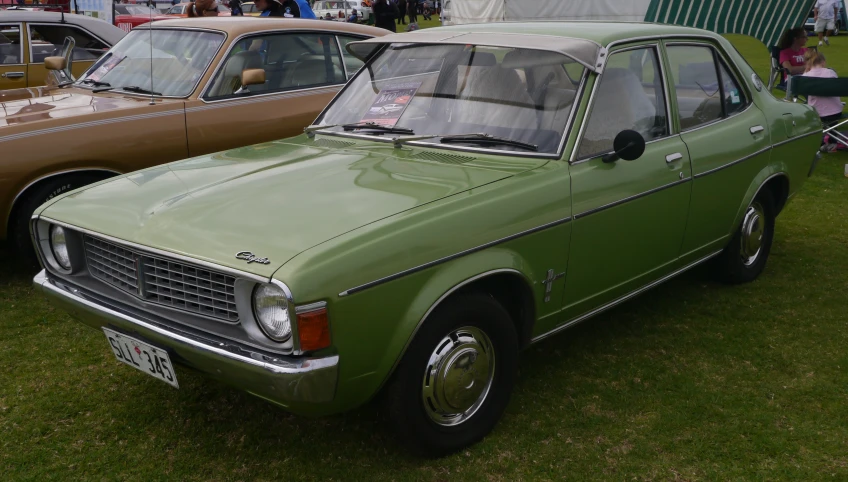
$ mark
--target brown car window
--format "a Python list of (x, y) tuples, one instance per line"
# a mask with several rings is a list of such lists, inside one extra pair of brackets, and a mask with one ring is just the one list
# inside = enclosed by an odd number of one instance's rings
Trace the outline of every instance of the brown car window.
[(345, 66), (348, 78), (351, 78), (364, 64), (364, 62), (350, 54), (347, 50), (347, 45), (352, 42), (363, 40), (363, 38), (359, 38), (339, 35), (338, 37), (341, 48)]
[(70, 25), (37, 25), (29, 24), (31, 52), (31, 63), (42, 63), (47, 56), (59, 55), (65, 38), (69, 36), (74, 38), (76, 45), (73, 52), (72, 60), (95, 60), (102, 56), (110, 47), (81, 28)]
[[(235, 44), (223, 62), (204, 97), (208, 99), (218, 99), (270, 93), (328, 85), (341, 84), (346, 81), (335, 36), (326, 34), (280, 34), (256, 36), (244, 39)], [(261, 69), (265, 71), (266, 82), (262, 85), (253, 85), (241, 93), (241, 72), (247, 69)]]
[(607, 153), (612, 151), (614, 138), (623, 130), (636, 130), (648, 141), (669, 135), (665, 94), (656, 48), (647, 47), (628, 50), (612, 54), (602, 75), (594, 98), (578, 153), (578, 158), (583, 159)]
[(0, 24), (0, 65), (14, 65), (23, 63), (22, 53), (22, 45), (19, 24)]

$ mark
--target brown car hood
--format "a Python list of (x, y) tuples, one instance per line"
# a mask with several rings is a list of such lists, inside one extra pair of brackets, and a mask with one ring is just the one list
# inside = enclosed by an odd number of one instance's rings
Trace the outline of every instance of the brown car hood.
[[(77, 122), (73, 118), (95, 114), (102, 114), (121, 110), (138, 108), (149, 104), (149, 99), (145, 98), (105, 93), (93, 94), (90, 90), (70, 88), (50, 90), (46, 95), (0, 102), (0, 137), (10, 134), (46, 127), (51, 127), (55, 124), (63, 125)], [(108, 115), (97, 116), (107, 118), (112, 116)], [(156, 103), (161, 104), (162, 100)]]

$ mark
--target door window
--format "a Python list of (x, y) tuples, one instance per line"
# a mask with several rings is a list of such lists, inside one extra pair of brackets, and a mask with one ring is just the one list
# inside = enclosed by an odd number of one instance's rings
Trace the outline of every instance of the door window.
[(14, 65), (23, 63), (23, 55), (20, 28), (20, 24), (0, 24), (0, 65)]
[(352, 42), (363, 40), (362, 38), (349, 37), (345, 36), (338, 36), (341, 48), (348, 79), (352, 77), (364, 64), (364, 62), (350, 54), (347, 50), (347, 45)]
[(668, 55), (675, 87), (681, 129), (685, 130), (709, 123), (744, 110), (748, 103), (745, 93), (736, 80), (729, 72), (722, 61), (718, 60), (714, 49), (707, 46), (669, 46)]
[(276, 34), (251, 37), (239, 41), (229, 53), (212, 82), (210, 88), (205, 97), (209, 99), (217, 99), (231, 97), (241, 88), (241, 72), (246, 69), (265, 69), (266, 84), (249, 86), (249, 94), (259, 94), (345, 83), (346, 81), (335, 36), (331, 34)]
[(613, 151), (613, 142), (617, 134), (624, 130), (636, 130), (648, 141), (669, 135), (667, 112), (662, 78), (656, 49), (652, 46), (613, 53), (601, 77), (594, 99), (578, 152), (578, 158), (584, 159)]
[(70, 25), (35, 25), (29, 24), (31, 55), (31, 63), (42, 63), (47, 56), (60, 55), (61, 48), (67, 35), (73, 37), (76, 42), (72, 57), (74, 61), (96, 60), (109, 49), (107, 45), (84, 30)]

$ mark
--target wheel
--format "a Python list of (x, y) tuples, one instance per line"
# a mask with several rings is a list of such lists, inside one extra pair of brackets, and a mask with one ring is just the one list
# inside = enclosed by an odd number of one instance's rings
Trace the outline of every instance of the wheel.
[(107, 177), (101, 174), (73, 174), (75, 175), (58, 176), (48, 179), (37, 185), (34, 189), (24, 193), (22, 198), (14, 209), (9, 225), (10, 229), (9, 238), (21, 258), (25, 261), (37, 266), (38, 262), (29, 232), (29, 222), (34, 211), (41, 205), (56, 196), (103, 179)]
[(399, 365), (387, 390), (388, 413), (399, 436), (413, 451), (426, 455), (437, 456), (455, 451), (479, 441), (492, 430), (507, 406), (517, 372), (518, 344), (515, 327), (509, 315), (497, 301), (485, 294), (466, 294), (447, 300), (432, 313), (420, 328)]
[(775, 215), (774, 200), (769, 190), (763, 189), (746, 209), (742, 222), (732, 239), (718, 258), (717, 262), (718, 274), (721, 280), (727, 283), (736, 284), (753, 281), (761, 274), (765, 267), (773, 240), (775, 221)]

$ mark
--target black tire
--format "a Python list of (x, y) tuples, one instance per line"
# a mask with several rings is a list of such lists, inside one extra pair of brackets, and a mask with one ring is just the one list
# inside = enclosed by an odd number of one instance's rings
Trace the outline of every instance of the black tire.
[(38, 265), (37, 257), (29, 233), (29, 222), (33, 213), (40, 205), (61, 194), (109, 177), (101, 174), (72, 174), (47, 179), (23, 194), (13, 211), (9, 226), (10, 230), (9, 238), (12, 242), (12, 246), (23, 261), (34, 266)]
[[(716, 263), (717, 275), (721, 281), (730, 284), (737, 284), (750, 282), (756, 279), (763, 271), (766, 265), (772, 244), (774, 234), (776, 210), (773, 197), (769, 189), (762, 189), (747, 208), (742, 221), (730, 242), (719, 256)], [(759, 249), (754, 254), (754, 249), (749, 245), (745, 245), (745, 240), (756, 236), (745, 236), (746, 232), (760, 233)], [(753, 225), (757, 223), (763, 223), (757, 227)]]
[[(414, 452), (429, 456), (440, 456), (463, 448), (479, 441), (492, 430), (501, 417), (508, 403), (517, 373), (519, 346), (515, 326), (505, 309), (490, 296), (478, 292), (454, 297), (443, 302), (423, 323), (399, 365), (387, 389), (386, 398), (389, 416), (401, 440)], [(454, 425), (447, 425), (444, 418), (440, 424), (431, 417), (437, 417), (431, 396), (426, 403), (424, 397), (426, 380), (431, 380), (430, 387), (436, 385), (437, 376), (429, 377), (425, 375), (431, 367), (431, 355), (435, 354), (439, 346), (461, 347), (457, 340), (468, 339), (468, 333), (481, 332), (488, 338), (490, 350), (478, 351), (469, 358), (471, 365), (462, 365), (461, 356), (454, 357), (455, 363), (445, 363), (442, 367), (460, 367), (447, 372), (453, 374), (462, 373), (454, 386), (459, 387), (473, 380), (457, 398), (476, 400), (475, 405), (463, 412), (468, 417)], [(491, 383), (477, 384), (476, 373), (491, 373), (487, 378)], [(489, 386), (484, 395), (473, 395), (475, 387)], [(443, 344), (448, 335), (459, 333), (453, 343)], [(494, 365), (486, 363), (494, 353)], [(454, 396), (460, 392), (449, 392)]]

